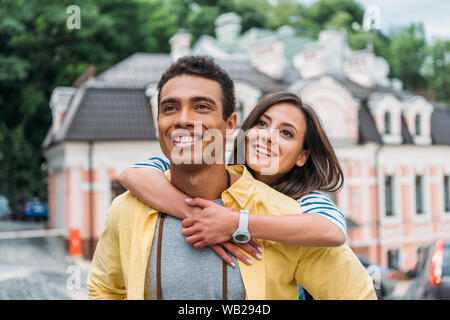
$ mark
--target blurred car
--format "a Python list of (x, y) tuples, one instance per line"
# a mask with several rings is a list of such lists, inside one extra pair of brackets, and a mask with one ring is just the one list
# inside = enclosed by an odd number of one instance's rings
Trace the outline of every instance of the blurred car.
[(405, 295), (405, 299), (411, 300), (422, 299), (445, 300), (450, 299), (450, 240), (438, 240), (426, 247), (420, 252), (417, 263), (415, 268), (406, 272), (407, 278), (412, 280), (411, 284), (408, 288)]
[(2, 195), (0, 195), (0, 219), (3, 219), (7, 217), (10, 213), (9, 203), (8, 198)]
[(11, 216), (11, 218), (15, 220), (17, 219), (21, 220), (25, 220), (29, 218), (33, 218), (36, 220), (46, 220), (48, 217), (48, 207), (46, 203), (41, 202), (39, 198), (26, 198), (23, 202), (16, 207)]
[(366, 258), (358, 255), (358, 258), (367, 271), (374, 281), (374, 285), (375, 289), (378, 299), (382, 300), (387, 296), (391, 295), (395, 288), (396, 283), (395, 276), (395, 270), (388, 268), (383, 267), (376, 263), (372, 262)]

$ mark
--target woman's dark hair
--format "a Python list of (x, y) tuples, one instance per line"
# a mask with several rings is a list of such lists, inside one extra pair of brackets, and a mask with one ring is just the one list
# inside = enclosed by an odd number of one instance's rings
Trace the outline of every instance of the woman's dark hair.
[(234, 84), (226, 71), (221, 68), (218, 64), (216, 64), (212, 58), (207, 56), (185, 56), (180, 58), (165, 71), (160, 80), (157, 86), (158, 92), (158, 107), (160, 102), (160, 94), (163, 87), (169, 80), (177, 76), (186, 75), (196, 76), (213, 80), (220, 84), (222, 91), (223, 118), (226, 120), (235, 110), (235, 99)]
[[(273, 188), (282, 193), (294, 198), (299, 198), (315, 190), (319, 190), (327, 192), (336, 192), (342, 188), (344, 181), (344, 177), (343, 172), (335, 153), (317, 115), (311, 107), (302, 103), (301, 99), (297, 95), (287, 92), (281, 91), (266, 95), (259, 102), (250, 113), (241, 126), (244, 133), (255, 126), (260, 118), (268, 109), (276, 104), (283, 103), (289, 103), (299, 108), (305, 116), (307, 126), (304, 138), (303, 149), (310, 149), (310, 154), (305, 164), (301, 167), (295, 166), (282, 177), (270, 185)], [(243, 164), (238, 157), (246, 152), (245, 145), (245, 134), (237, 137), (233, 154), (230, 163)], [(253, 173), (253, 172), (246, 163), (248, 170)]]

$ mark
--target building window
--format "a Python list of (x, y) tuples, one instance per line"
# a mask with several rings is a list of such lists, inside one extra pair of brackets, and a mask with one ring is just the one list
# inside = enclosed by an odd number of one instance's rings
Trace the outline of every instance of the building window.
[(415, 179), (415, 196), (416, 210), (416, 214), (422, 214), (424, 213), (423, 206), (423, 177), (421, 176), (416, 176)]
[(444, 175), (444, 211), (446, 212), (450, 212), (450, 176), (446, 175), (445, 177)]
[(384, 134), (390, 134), (392, 133), (391, 126), (391, 116), (390, 112), (386, 111), (384, 114)]
[(237, 115), (237, 126), (240, 127), (243, 121), (244, 117), (244, 105), (241, 101), (237, 101), (235, 111)]
[(422, 135), (421, 121), (421, 117), (420, 114), (416, 114), (415, 119), (415, 132), (416, 136), (418, 136)]
[(386, 216), (392, 216), (394, 215), (394, 211), (393, 198), (394, 200), (393, 193), (393, 177), (391, 176), (386, 176), (385, 179), (385, 200)]
[(398, 249), (391, 249), (387, 251), (388, 268), (396, 270), (399, 270), (400, 268), (400, 263), (399, 265), (400, 259), (399, 260), (400, 252)]

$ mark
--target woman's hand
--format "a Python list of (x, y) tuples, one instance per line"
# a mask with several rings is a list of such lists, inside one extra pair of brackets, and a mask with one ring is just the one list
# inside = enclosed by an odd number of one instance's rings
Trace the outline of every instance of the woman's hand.
[(237, 258), (247, 264), (251, 264), (251, 260), (235, 246), (236, 245), (257, 259), (262, 259), (261, 254), (262, 250), (258, 243), (255, 239), (251, 239), (248, 243), (242, 244), (238, 244), (230, 241), (233, 232), (237, 229), (239, 220), (239, 213), (232, 209), (221, 206), (213, 202), (199, 198), (194, 198), (187, 202), (189, 206), (202, 208), (200, 211), (183, 220), (182, 225), (185, 229), (183, 229), (182, 234), (187, 237), (186, 242), (192, 244), (196, 248), (201, 248), (208, 245), (227, 263), (234, 266), (234, 260), (227, 254), (226, 249)]
[(236, 245), (257, 259), (262, 259), (261, 253), (262, 251), (257, 241), (252, 238), (248, 243), (242, 244), (238, 244), (230, 241), (217, 245), (212, 245), (211, 248), (228, 264), (235, 267), (235, 263), (233, 259), (228, 255), (227, 251), (234, 255), (238, 259), (242, 261), (248, 265), (252, 264), (252, 260), (246, 255), (236, 247)]
[(198, 214), (194, 214), (183, 220), (182, 225), (184, 227), (182, 234), (187, 237), (186, 241), (191, 244), (196, 248), (201, 248), (210, 245), (220, 244), (231, 239), (233, 232), (237, 229), (239, 220), (239, 213), (232, 209), (221, 206), (211, 201), (199, 198), (195, 198), (187, 202), (190, 207), (194, 206), (202, 209)]

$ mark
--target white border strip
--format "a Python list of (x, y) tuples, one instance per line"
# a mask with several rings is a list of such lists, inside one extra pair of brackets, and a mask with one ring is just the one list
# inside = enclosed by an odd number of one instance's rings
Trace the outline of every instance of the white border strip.
[(0, 232), (0, 240), (3, 239), (11, 239), (32, 238), (40, 237), (63, 236), (67, 236), (67, 233), (68, 234), (66, 229), (40, 229), (36, 230), (26, 230), (18, 231)]

